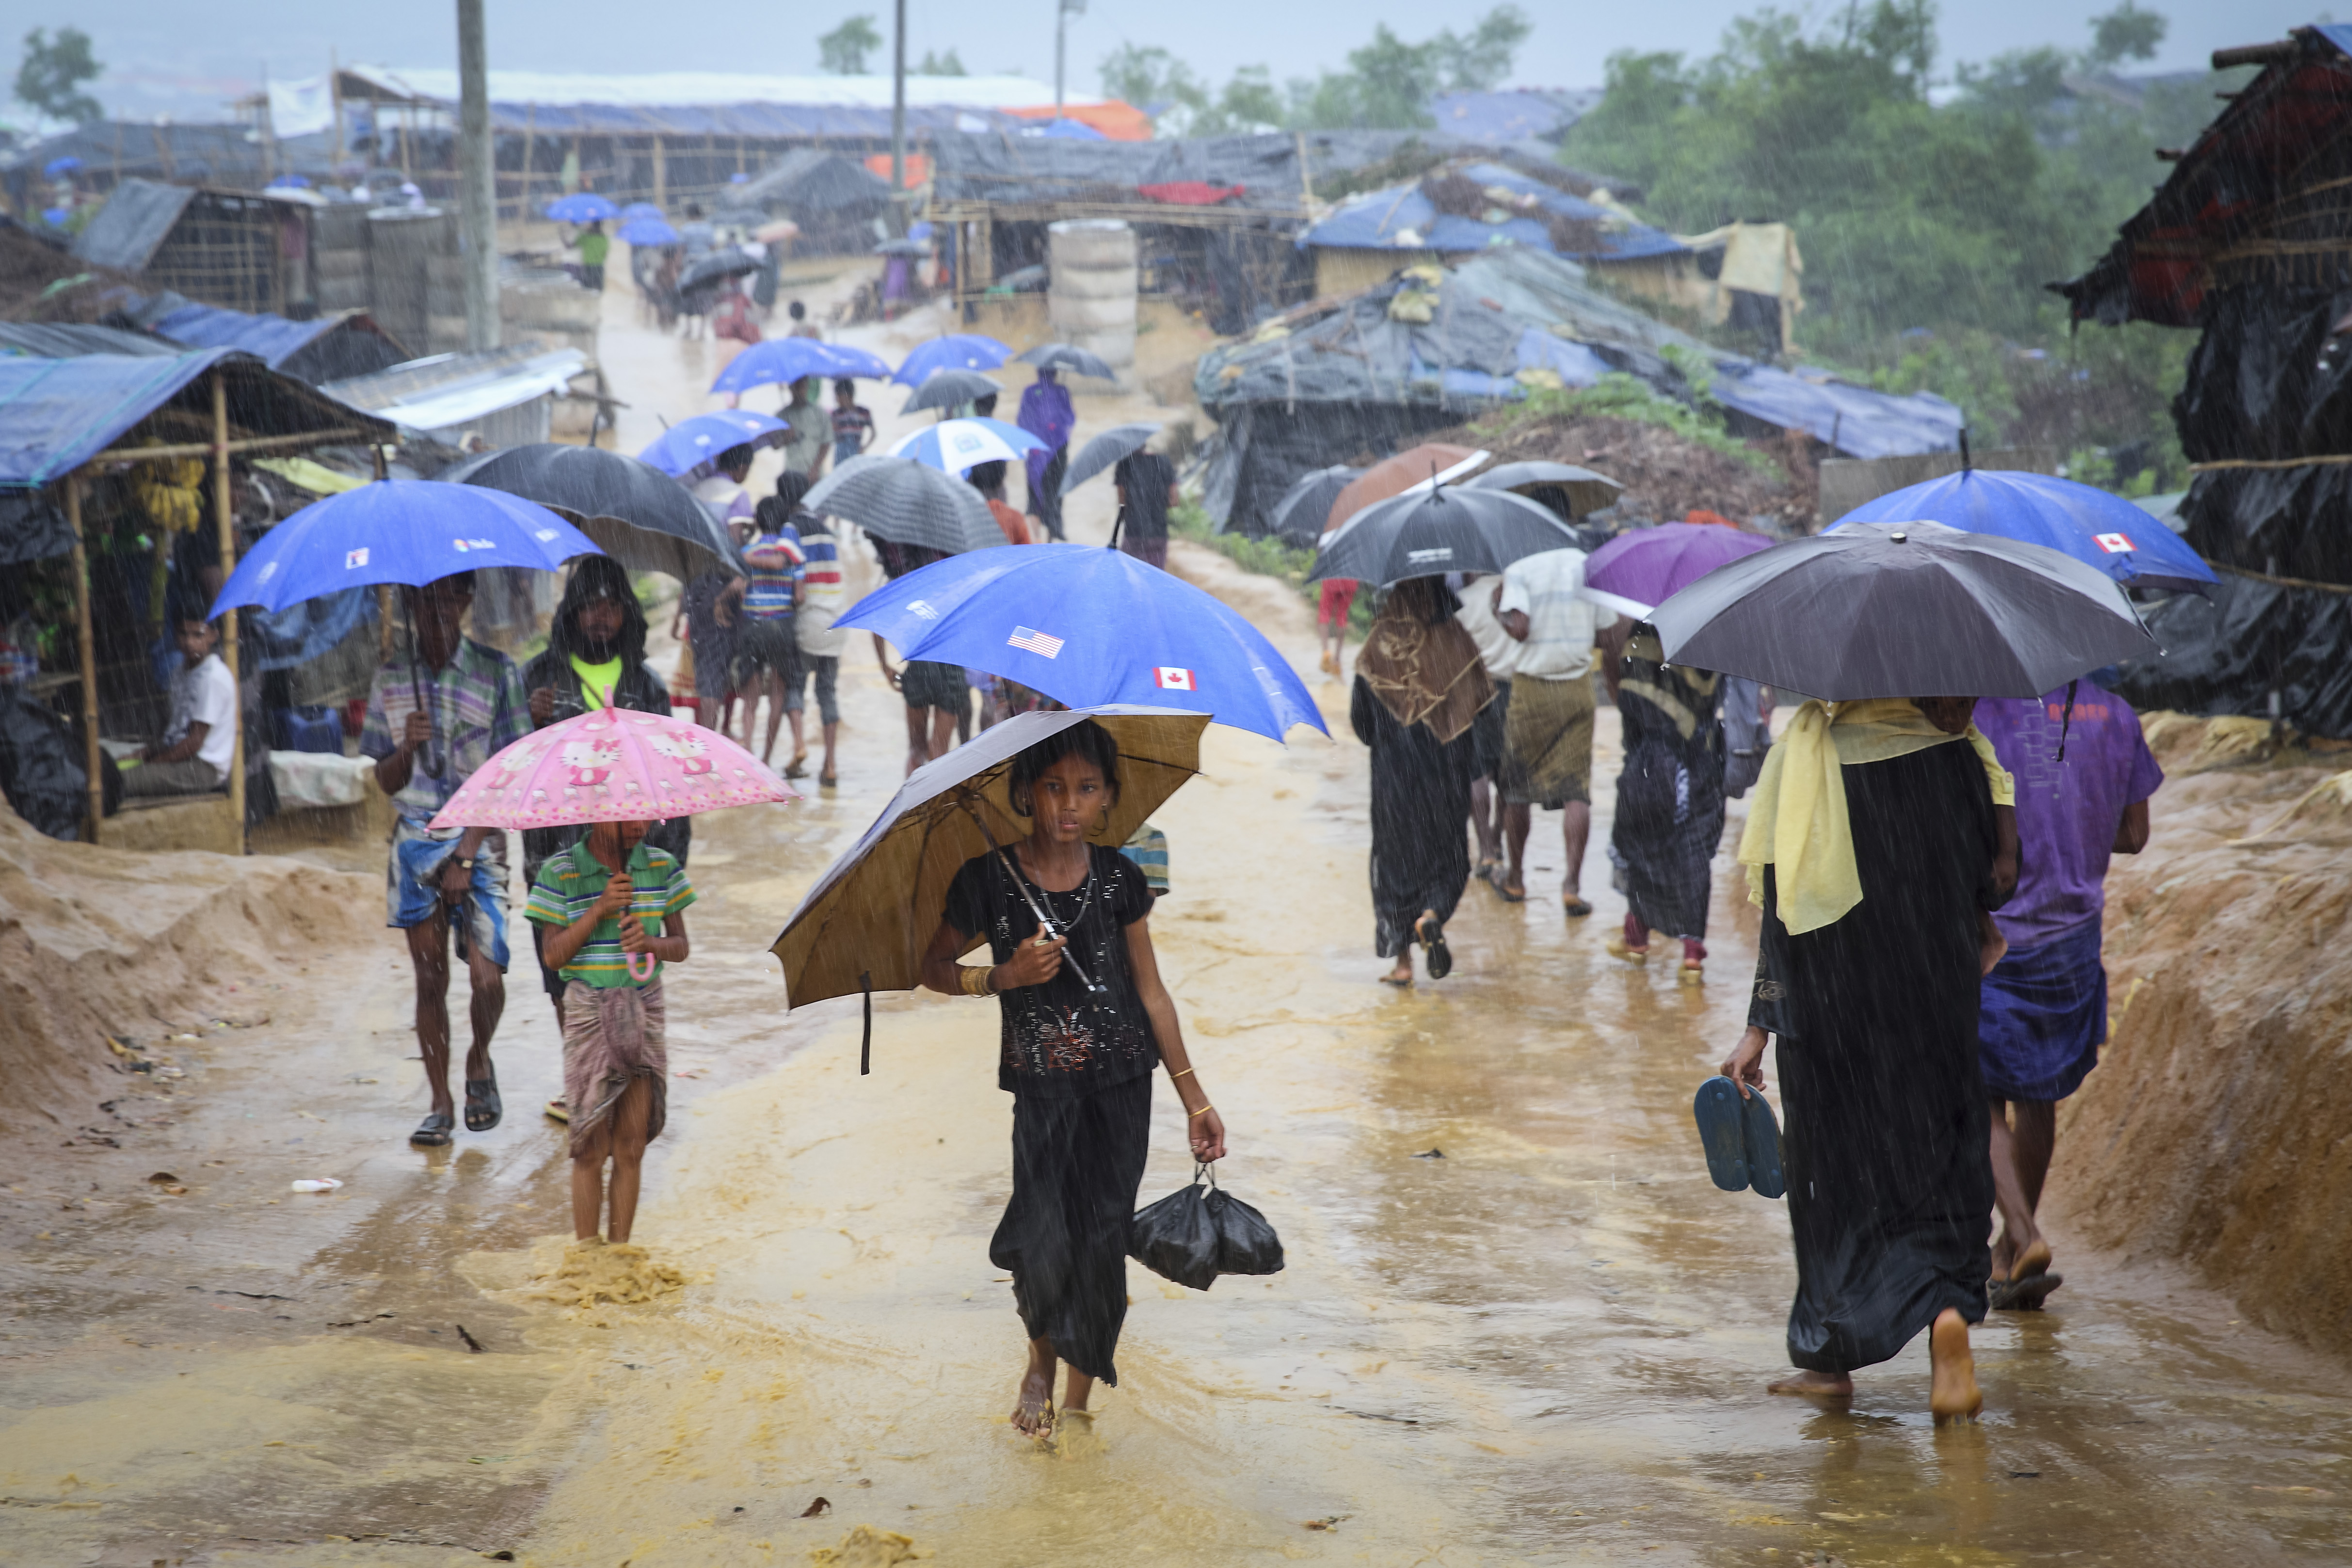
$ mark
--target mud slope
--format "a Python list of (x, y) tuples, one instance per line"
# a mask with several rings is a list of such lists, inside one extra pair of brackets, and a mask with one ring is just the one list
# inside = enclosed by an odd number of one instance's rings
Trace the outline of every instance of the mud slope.
[(381, 925), (382, 890), (375, 879), (276, 858), (233, 858), (204, 852), (149, 854), (55, 842), (0, 809), (0, 1128), (52, 1127), (85, 1120), (115, 1077), (107, 1035), (150, 1040), (219, 1017), (245, 1023), (257, 1004), (247, 993), (274, 967), (338, 948), (349, 952)]
[(2352, 1222), (2352, 1085), (2346, 1069), (2352, 1001), (2352, 755), (2260, 757), (2255, 721), (2149, 715), (2147, 725), (2168, 781), (2154, 801), (2151, 847), (2137, 859), (2117, 857), (2110, 881), (2105, 946), (2111, 989), (2109, 1047), (2080, 1094), (2064, 1110), (2052, 1196), (2088, 1240), (2141, 1257), (2178, 1257), (2236, 1299), (2248, 1320), (2339, 1352), (2352, 1329), (2352, 1257), (2342, 1245)]

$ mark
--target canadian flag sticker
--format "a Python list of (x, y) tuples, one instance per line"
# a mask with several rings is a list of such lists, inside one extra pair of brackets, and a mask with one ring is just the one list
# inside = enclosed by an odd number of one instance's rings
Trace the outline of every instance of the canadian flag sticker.
[(2103, 551), (2109, 552), (2132, 552), (2135, 547), (2127, 535), (2118, 532), (2107, 532), (2095, 535), (2094, 540)]
[(1197, 688), (1193, 671), (1189, 668), (1171, 667), (1155, 667), (1155, 684), (1159, 689), (1174, 690), (1195, 691)]

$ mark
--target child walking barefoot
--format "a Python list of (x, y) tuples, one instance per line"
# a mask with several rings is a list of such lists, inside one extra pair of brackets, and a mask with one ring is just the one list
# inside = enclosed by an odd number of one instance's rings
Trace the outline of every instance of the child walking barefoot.
[(563, 1047), (565, 1095), (571, 1109), (572, 1195), (576, 1240), (595, 1241), (605, 1208), (604, 1164), (612, 1164), (606, 1237), (614, 1244), (629, 1241), (639, 1194), (643, 1153), (665, 1125), (667, 1067), (663, 969), (688, 958), (689, 946), (682, 913), (696, 897), (676, 858), (644, 843), (650, 821), (593, 823), (584, 839), (546, 861), (531, 891), (526, 916), (546, 929), (543, 956), (564, 980)]

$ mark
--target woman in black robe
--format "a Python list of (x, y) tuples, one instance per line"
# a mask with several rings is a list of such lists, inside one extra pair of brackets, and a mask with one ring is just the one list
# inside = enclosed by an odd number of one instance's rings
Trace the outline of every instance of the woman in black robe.
[(1382, 982), (1401, 988), (1413, 984), (1411, 947), (1423, 944), (1433, 980), (1450, 973), (1452, 956), (1443, 935), (1469, 879), (1471, 866), (1466, 832), (1475, 749), (1471, 722), (1495, 694), (1474, 642), (1453, 616), (1459, 605), (1441, 578), (1408, 578), (1391, 588), (1359, 656), (1349, 713), (1356, 736), (1370, 749), (1370, 878), (1378, 955), (1397, 960)]
[(1691, 984), (1702, 979), (1713, 859), (1720, 845), (1726, 816), (1722, 728), (1716, 716), (1722, 680), (1715, 673), (1667, 665), (1655, 631), (1645, 625), (1635, 628), (1622, 658), (1608, 669), (1621, 719), (1624, 762), (1618, 782), (1610, 855), (1629, 904), (1622, 941), (1605, 944), (1613, 956), (1644, 963), (1654, 930), (1681, 940), (1684, 952), (1678, 979)]
[[(1939, 1420), (1971, 1417), (1979, 1405), (1967, 1330), (1987, 1315), (1990, 1178), (1986, 1101), (1976, 1055), (1980, 977), (1999, 957), (2000, 939), (1986, 912), (2004, 901), (2016, 879), (2013, 818), (2004, 832), (1979, 753), (1963, 740), (1841, 769), (1862, 900), (1826, 926), (1792, 935), (1780, 918), (1779, 867), (1766, 865), (1759, 967), (1748, 1032), (1722, 1070), (1742, 1085), (1760, 1088), (1765, 1037), (1777, 1037), (1784, 1114), (1783, 1163), (1799, 1279), (1787, 1331), (1790, 1359), (1802, 1373), (1772, 1385), (1773, 1391), (1830, 1396), (1852, 1394), (1852, 1370), (1893, 1359), (1922, 1329), (1932, 1329), (1933, 1412)], [(1964, 732), (1970, 700), (1926, 700), (1918, 704), (1939, 730)]]

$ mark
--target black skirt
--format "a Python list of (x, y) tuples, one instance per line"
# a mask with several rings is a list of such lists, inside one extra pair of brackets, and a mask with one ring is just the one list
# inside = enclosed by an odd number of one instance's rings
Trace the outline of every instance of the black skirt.
[(992, 1241), (989, 1259), (1013, 1276), (1016, 1306), (1028, 1337), (1048, 1339), (1060, 1360), (1111, 1387), (1118, 1384), (1113, 1358), (1128, 1303), (1125, 1268), (1131, 1222), (1148, 1152), (1152, 1079), (1148, 1073), (1077, 1098), (1014, 1097), (1013, 1194)]

